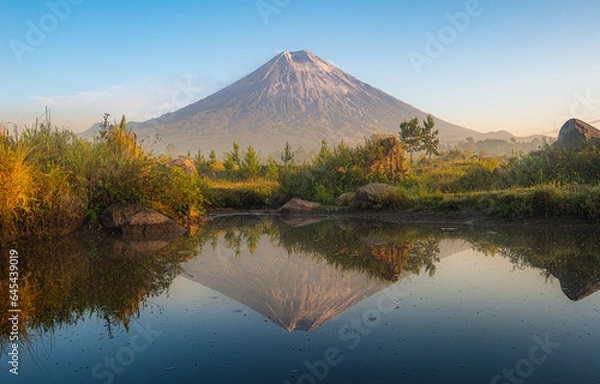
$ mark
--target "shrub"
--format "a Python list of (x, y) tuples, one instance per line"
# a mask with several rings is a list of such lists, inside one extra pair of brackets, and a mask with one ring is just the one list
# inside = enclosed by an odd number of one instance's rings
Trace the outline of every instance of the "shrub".
[(79, 139), (69, 131), (43, 126), (25, 129), (22, 134), (11, 134), (0, 125), (0, 241), (5, 243), (20, 237), (59, 235), (74, 230), (86, 218), (93, 221), (100, 220), (104, 209), (114, 203), (139, 202), (175, 218), (184, 218), (195, 212), (203, 212), (202, 182), (197, 175), (187, 176), (179, 169), (167, 167), (165, 159), (156, 158), (141, 149), (134, 134), (126, 128), (124, 117), (119, 125), (102, 130), (100, 137), (91, 142)]

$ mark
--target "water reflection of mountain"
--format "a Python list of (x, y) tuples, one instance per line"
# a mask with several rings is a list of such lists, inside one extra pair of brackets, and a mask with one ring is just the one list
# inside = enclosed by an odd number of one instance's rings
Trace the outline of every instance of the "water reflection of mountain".
[[(506, 228), (496, 231), (468, 228), (451, 231), (378, 222), (308, 218), (288, 223), (266, 217), (245, 216), (219, 219), (208, 223), (193, 236), (170, 239), (147, 239), (102, 237), (89, 239), (70, 237), (46, 242), (19, 245), (21, 278), (19, 289), (21, 315), (20, 332), (25, 335), (28, 330), (50, 332), (57, 327), (73, 325), (85, 316), (93, 315), (104, 320), (109, 333), (115, 324), (127, 328), (131, 318), (137, 317), (149, 298), (161, 294), (183, 270), (181, 263), (202, 249), (202, 254), (184, 265), (193, 280), (210, 287), (256, 310), (287, 329), (307, 330), (314, 329), (364, 299), (413, 273), (433, 274), (440, 259), (471, 247), (486, 254), (506, 256), (516, 268), (537, 268), (546, 278), (558, 280), (565, 296), (574, 301), (581, 300), (600, 290), (600, 248), (597, 231), (554, 229), (536, 230), (520, 228)], [(8, 297), (8, 257), (0, 258), (0, 296)], [(10, 325), (6, 316), (0, 318), (0, 338), (6, 342)]]
[(395, 228), (391, 230), (373, 223), (367, 224), (356, 222), (325, 220), (311, 220), (309, 224), (300, 226), (264, 218), (257, 218), (238, 226), (234, 224), (237, 219), (233, 218), (209, 224), (205, 228), (207, 236), (211, 237), (212, 247), (205, 247), (201, 255), (183, 264), (185, 275), (191, 280), (213, 289), (255, 310), (289, 331), (297, 330), (311, 331), (340, 314), (360, 301), (382, 290), (396, 281), (423, 269), (433, 273), (435, 263), (441, 258), (469, 248), (468, 244), (461, 241), (443, 241), (442, 245), (437, 240), (416, 238)]
[(312, 330), (367, 297), (385, 288), (390, 282), (372, 278), (358, 271), (344, 271), (322, 260), (316, 260), (297, 253), (288, 254), (284, 249), (271, 247), (266, 236), (262, 236), (256, 245), (255, 251), (251, 254), (246, 248), (237, 256), (227, 248), (222, 238), (215, 249), (206, 249), (202, 255), (183, 264), (187, 278), (217, 291), (255, 310), (288, 330)]

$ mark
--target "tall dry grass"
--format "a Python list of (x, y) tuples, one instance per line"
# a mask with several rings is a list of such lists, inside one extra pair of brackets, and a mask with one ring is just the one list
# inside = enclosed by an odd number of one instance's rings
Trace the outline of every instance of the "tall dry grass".
[(173, 218), (182, 218), (203, 212), (203, 183), (197, 175), (188, 176), (176, 168), (167, 166), (167, 159), (154, 157), (140, 147), (134, 134), (127, 128), (124, 116), (120, 124), (109, 127), (101, 132), (101, 136), (90, 142), (77, 138), (71, 131), (39, 125), (19, 133), (10, 133), (5, 126), (0, 126), (0, 245), (25, 237), (57, 236), (74, 231), (86, 219), (90, 222), (100, 221), (105, 208), (114, 203), (139, 202), (148, 207), (156, 209)]

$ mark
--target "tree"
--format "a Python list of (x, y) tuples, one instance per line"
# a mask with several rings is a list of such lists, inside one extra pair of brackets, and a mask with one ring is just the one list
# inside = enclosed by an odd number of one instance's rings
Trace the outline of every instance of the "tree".
[(421, 150), (422, 141), (423, 133), (423, 128), (419, 124), (418, 118), (415, 118), (409, 121), (405, 121), (400, 124), (400, 129), (399, 136), (401, 141), (409, 152), (410, 159), (410, 163), (413, 164), (413, 153), (417, 151)]
[(384, 137), (375, 135), (366, 141), (363, 150), (364, 154), (361, 156), (367, 176), (371, 177), (375, 176), (386, 177), (390, 180), (395, 180), (407, 174), (406, 159), (406, 155), (399, 141), (396, 137)]
[(326, 141), (326, 139), (322, 139), (321, 143), (321, 147), (317, 158), (320, 163), (324, 162), (329, 158), (331, 157), (332, 153)]
[(426, 120), (424, 120), (424, 126), (422, 130), (422, 141), (421, 150), (425, 151), (430, 160), (433, 155), (439, 156), (438, 145), (439, 147), (439, 141), (438, 137), (439, 130), (432, 131), (435, 125), (435, 123), (432, 115), (428, 115)]
[(238, 167), (240, 167), (241, 163), (241, 161), (239, 151), (239, 144), (235, 142), (233, 144), (233, 151), (229, 153), (231, 153), (232, 160), (234, 164)]
[(218, 168), (218, 161), (217, 156), (214, 150), (211, 150), (210, 155), (209, 153), (208, 167), (208, 171), (213, 172), (217, 172)]
[(209, 164), (208, 162), (202, 153), (200, 149), (198, 149), (198, 151), (194, 159), (194, 163), (199, 173), (204, 173), (208, 171), (209, 171)]
[(266, 173), (265, 177), (270, 180), (277, 180), (279, 176), (279, 166), (276, 162), (272, 156), (270, 156), (267, 162)]
[(286, 144), (284, 148), (284, 152), (282, 156), (281, 157), (282, 163), (283, 161), (283, 166), (287, 168), (288, 166), (293, 164), (294, 162), (294, 155), (293, 151), (292, 151), (288, 141), (286, 141)]
[(432, 115), (427, 115), (427, 119), (423, 121), (423, 127), (419, 123), (418, 118), (415, 118), (409, 121), (405, 121), (400, 124), (400, 131), (399, 136), (406, 149), (409, 151), (411, 165), (413, 162), (413, 153), (420, 151), (425, 150), (430, 159), (433, 154), (439, 155), (438, 148), (439, 144), (439, 140), (437, 137), (439, 130), (433, 131), (435, 123)]
[(225, 158), (223, 164), (228, 178), (233, 178), (236, 172), (240, 167), (241, 164), (239, 152), (239, 143), (233, 142), (233, 151), (225, 153)]
[(244, 159), (241, 164), (241, 170), (244, 178), (249, 179), (253, 179), (257, 178), (262, 168), (256, 157), (256, 153), (251, 145), (247, 149)]

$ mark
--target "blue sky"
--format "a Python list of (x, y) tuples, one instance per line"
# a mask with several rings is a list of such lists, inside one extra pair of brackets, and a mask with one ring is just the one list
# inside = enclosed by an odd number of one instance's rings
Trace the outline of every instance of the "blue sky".
[(333, 63), (354, 76), (416, 107), (444, 119), (479, 131), (506, 130), (518, 135), (557, 133), (561, 123), (571, 116), (590, 121), (600, 120), (600, 52), (598, 48), (600, 4), (597, 0), (566, 0), (527, 1), (505, 0), (389, 1), (240, 0), (188, 1), (10, 0), (0, 0), (0, 121), (30, 125), (49, 105), (55, 123), (80, 131), (101, 119), (104, 111), (116, 116), (124, 114), (131, 120), (144, 120), (195, 102), (246, 75), (281, 51), (306, 49)]

